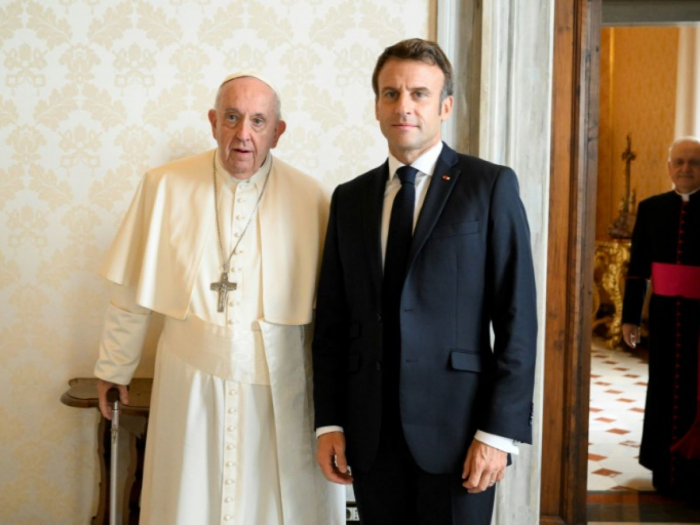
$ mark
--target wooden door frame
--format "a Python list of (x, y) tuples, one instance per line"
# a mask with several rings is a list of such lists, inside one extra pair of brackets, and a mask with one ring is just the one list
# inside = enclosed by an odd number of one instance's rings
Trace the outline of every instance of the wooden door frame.
[(589, 391), (593, 272), (595, 229), (598, 115), (599, 58), (602, 0), (554, 0), (553, 81), (548, 264), (545, 342), (543, 429), (540, 524), (584, 525), (586, 521)]

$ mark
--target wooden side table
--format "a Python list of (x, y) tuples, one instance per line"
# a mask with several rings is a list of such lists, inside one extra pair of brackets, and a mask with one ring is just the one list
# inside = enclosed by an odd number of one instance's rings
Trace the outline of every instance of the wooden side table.
[[(147, 426), (149, 412), (152, 383), (152, 378), (138, 378), (132, 380), (129, 392), (129, 405), (122, 406), (120, 418), (120, 429), (124, 430), (128, 438), (128, 453), (120, 457), (127, 462), (127, 474), (122, 488), (123, 500), (121, 506), (122, 524), (138, 524), (139, 508)], [(97, 515), (92, 518), (92, 525), (107, 525), (109, 521), (109, 481), (110, 477), (111, 441), (110, 422), (101, 416), (98, 428), (98, 455), (100, 463), (99, 501)], [(70, 388), (61, 396), (61, 402), (67, 406), (81, 408), (98, 408), (97, 388), (97, 378), (76, 378), (69, 381)]]

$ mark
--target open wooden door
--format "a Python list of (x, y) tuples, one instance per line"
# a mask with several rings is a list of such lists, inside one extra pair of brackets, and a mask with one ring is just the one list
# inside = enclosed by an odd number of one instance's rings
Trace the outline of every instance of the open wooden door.
[(545, 359), (545, 372), (540, 524), (586, 524), (587, 452), (592, 290), (595, 231), (599, 55), (601, 20), (601, 0), (555, 0), (553, 59), (552, 150), (550, 180), (550, 202)]

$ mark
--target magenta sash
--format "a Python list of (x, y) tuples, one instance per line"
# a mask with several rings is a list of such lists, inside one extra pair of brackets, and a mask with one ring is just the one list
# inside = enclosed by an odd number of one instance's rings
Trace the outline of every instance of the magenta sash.
[(652, 278), (653, 292), (658, 295), (700, 300), (700, 266), (692, 266), (677, 264), (660, 263), (654, 262), (652, 265)]
[[(700, 300), (700, 266), (690, 266), (678, 264), (656, 263), (652, 263), (652, 278), (653, 292), (658, 295)], [(700, 338), (699, 336), (698, 347), (698, 380), (696, 384), (697, 395), (696, 414), (694, 421), (687, 433), (671, 446), (671, 451), (675, 452), (688, 459), (700, 459)]]

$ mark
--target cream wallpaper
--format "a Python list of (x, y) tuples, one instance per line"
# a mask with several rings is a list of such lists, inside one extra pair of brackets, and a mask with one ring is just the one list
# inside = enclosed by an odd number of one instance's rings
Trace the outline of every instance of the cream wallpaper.
[[(95, 410), (69, 409), (58, 401), (70, 378), (91, 376), (109, 288), (95, 273), (145, 168), (213, 147), (206, 116), (220, 79), (237, 69), (258, 69), (269, 75), (280, 89), (288, 128), (275, 154), (333, 186), (382, 162), (386, 149), (374, 119), (370, 77), (375, 58), (385, 46), (408, 36), (429, 36), (431, 0), (253, 0), (229, 2), (210, 0), (0, 0), (0, 369), (0, 524), (87, 524), (96, 506)], [(137, 375), (148, 376), (152, 371), (153, 353), (150, 349)]]

